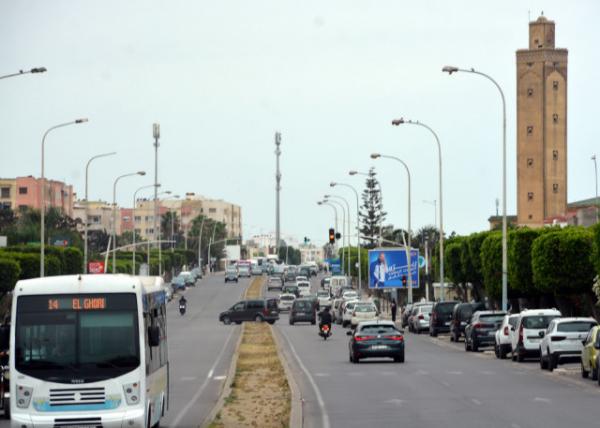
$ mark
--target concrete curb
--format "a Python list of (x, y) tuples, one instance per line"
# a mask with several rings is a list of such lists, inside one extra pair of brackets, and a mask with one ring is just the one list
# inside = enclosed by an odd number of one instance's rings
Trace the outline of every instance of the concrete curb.
[(285, 357), (281, 339), (278, 332), (271, 325), (271, 330), (272, 336), (276, 345), (278, 356), (286, 376), (291, 395), (290, 428), (301, 428), (303, 424), (302, 394), (291, 369)]

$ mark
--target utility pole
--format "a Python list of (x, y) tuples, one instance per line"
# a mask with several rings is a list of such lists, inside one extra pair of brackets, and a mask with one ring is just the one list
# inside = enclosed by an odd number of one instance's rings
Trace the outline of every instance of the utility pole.
[[(155, 184), (154, 193), (154, 226), (153, 235), (155, 241), (160, 236), (158, 233), (158, 227), (161, 225), (158, 221), (159, 212), (158, 197), (158, 153), (160, 133), (160, 124), (154, 122), (153, 127), (153, 131), (155, 154), (155, 169), (154, 186)], [(159, 253), (159, 260), (158, 273), (160, 277), (162, 272), (161, 262), (162, 264), (161, 255), (161, 246), (159, 241), (158, 245)]]
[(279, 251), (280, 241), (280, 196), (281, 184), (280, 159), (281, 151), (280, 147), (281, 143), (281, 133), (277, 132), (275, 134), (275, 141), (276, 149), (275, 153), (276, 157), (276, 231), (275, 235), (276, 251), (277, 255)]
[(426, 278), (425, 282), (426, 300), (428, 302), (430, 301), (429, 294), (429, 250), (428, 248), (429, 238), (428, 234), (425, 234), (425, 260)]

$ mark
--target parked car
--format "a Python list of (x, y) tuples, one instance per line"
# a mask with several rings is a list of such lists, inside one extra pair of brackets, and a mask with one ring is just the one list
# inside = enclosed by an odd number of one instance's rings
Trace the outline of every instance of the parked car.
[(370, 358), (392, 358), (396, 362), (404, 362), (405, 358), (405, 350), (403, 333), (397, 329), (392, 321), (374, 320), (376, 321), (366, 321), (360, 322), (355, 330), (351, 330), (346, 333), (350, 336), (349, 347), (349, 360), (353, 363), (359, 363), (361, 359)]
[(235, 282), (237, 283), (239, 279), (239, 276), (237, 268), (231, 266), (226, 268), (225, 275), (225, 283), (231, 282)]
[(502, 311), (477, 311), (472, 316), (469, 322), (465, 328), (464, 337), (465, 335), (465, 351), (470, 351), (477, 352), (481, 347), (495, 346), (495, 333), (501, 325), (506, 312)]
[(202, 269), (199, 267), (195, 267), (190, 271), (193, 276), (194, 274), (195, 279), (197, 280), (202, 278)]
[(176, 277), (171, 281), (171, 286), (174, 292), (176, 292), (180, 290), (185, 290), (186, 288), (186, 283), (185, 278), (181, 277)]
[(408, 321), (410, 314), (411, 316), (412, 308), (413, 304), (407, 304), (402, 312), (401, 318), (401, 322), (402, 328), (404, 328), (408, 326)]
[(317, 297), (319, 301), (319, 306), (323, 308), (326, 307), (331, 307), (332, 303), (331, 298), (331, 296), (328, 290), (318, 290), (317, 293)]
[(495, 354), (497, 358), (501, 359), (505, 359), (507, 354), (511, 352), (511, 339), (514, 332), (514, 328), (518, 320), (519, 314), (507, 314), (504, 318), (500, 327), (495, 333)]
[(342, 319), (341, 308), (343, 301), (343, 299), (339, 298), (335, 298), (334, 300), (333, 298), (331, 312), (333, 322), (340, 324), (342, 323)]
[(251, 269), (251, 274), (254, 276), (259, 276), (263, 274), (263, 272), (261, 266), (257, 265), (253, 265)]
[(251, 277), (251, 270), (249, 265), (241, 265), (239, 266), (238, 267), (238, 271), (239, 277)]
[(323, 277), (321, 280), (321, 288), (328, 289), (330, 289), (331, 281), (331, 277)]
[(278, 289), (282, 290), (284, 283), (282, 279), (282, 278), (274, 276), (269, 276), (267, 282), (267, 291), (271, 291), (273, 289)]
[(296, 299), (296, 297), (294, 294), (284, 293), (279, 296), (278, 307), (280, 311), (287, 311), (291, 310), (293, 303)]
[(284, 293), (294, 294), (298, 299), (300, 296), (300, 292), (298, 286), (294, 284), (293, 285), (289, 284), (287, 284), (283, 286), (282, 291)]
[(452, 317), (452, 312), (455, 305), (460, 302), (455, 301), (446, 301), (442, 302), (437, 302), (433, 305), (430, 317), (429, 332), (430, 336), (435, 337), (440, 333), (449, 332), (450, 330), (450, 324)]
[(295, 300), (290, 311), (289, 320), (289, 324), (293, 325), (298, 322), (309, 322), (314, 325), (316, 322), (316, 312), (314, 304), (311, 300), (307, 299), (301, 298)]
[(600, 326), (595, 326), (589, 331), (583, 344), (583, 348), (581, 356), (581, 374), (583, 378), (588, 378), (591, 372), (592, 380), (596, 380), (600, 379), (599, 375), (600, 359)]
[(377, 320), (379, 316), (379, 312), (376, 307), (374, 303), (370, 302), (357, 302), (354, 306), (351, 313), (350, 321), (350, 325), (352, 329), (356, 328), (359, 322)]
[(515, 334), (513, 335), (511, 345), (512, 359), (521, 362), (528, 357), (539, 357), (539, 347), (543, 333), (553, 319), (561, 317), (561, 313), (556, 309), (536, 309), (534, 310), (525, 310), (521, 312), (514, 330)]
[(592, 328), (598, 325), (597, 321), (592, 318), (570, 317), (572, 318), (558, 318), (551, 321), (540, 343), (540, 368), (551, 371), (559, 365), (569, 361), (580, 361), (583, 348), (583, 342)]
[(184, 278), (186, 285), (186, 286), (190, 287), (191, 286), (195, 286), (196, 280), (194, 276), (191, 272), (187, 271), (183, 271), (179, 273), (178, 277)]
[(300, 294), (300, 296), (307, 296), (309, 293), (310, 295), (310, 282), (306, 281), (297, 281), (296, 284), (299, 290)]
[(421, 332), (429, 329), (429, 324), (430, 314), (433, 307), (432, 302), (427, 304), (420, 304), (414, 307), (412, 316), (410, 320), (411, 331), (420, 334)]
[(349, 326), (351, 322), (352, 312), (353, 314), (354, 307), (358, 302), (358, 300), (352, 300), (350, 301), (346, 301), (343, 303), (342, 318), (342, 326), (345, 327)]
[(277, 299), (271, 298), (269, 299), (260, 299), (244, 300), (237, 303), (230, 308), (219, 315), (219, 320), (225, 324), (228, 325), (234, 322), (238, 324), (245, 321), (252, 321), (261, 322), (265, 321), (273, 325), (279, 318)]
[(458, 342), (461, 336), (464, 335), (465, 328), (474, 312), (486, 310), (485, 304), (481, 302), (474, 303), (459, 303), (453, 308), (452, 317), (450, 325), (450, 341)]

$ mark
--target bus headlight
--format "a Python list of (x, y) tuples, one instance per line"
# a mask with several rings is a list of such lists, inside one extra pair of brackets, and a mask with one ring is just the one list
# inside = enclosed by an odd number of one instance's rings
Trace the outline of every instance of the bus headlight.
[(29, 407), (31, 400), (33, 388), (20, 385), (16, 385), (16, 404), (18, 408), (25, 408)]
[(123, 385), (123, 388), (126, 401), (128, 405), (135, 405), (139, 403), (140, 399), (140, 385), (138, 381), (134, 383), (128, 384)]

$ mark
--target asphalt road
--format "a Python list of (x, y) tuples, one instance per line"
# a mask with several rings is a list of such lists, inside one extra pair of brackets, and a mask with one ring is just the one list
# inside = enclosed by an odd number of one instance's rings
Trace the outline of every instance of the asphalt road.
[(520, 363), (496, 360), (488, 353), (466, 353), (461, 344), (455, 345), (444, 339), (433, 339), (426, 335), (406, 334), (406, 362), (402, 364), (384, 360), (368, 360), (357, 365), (348, 362), (348, 341), (346, 330), (337, 325), (333, 327), (333, 336), (325, 342), (317, 334), (317, 328), (309, 324), (289, 325), (285, 314), (275, 328), (284, 346), (284, 352), (298, 383), (303, 396), (304, 427), (345, 428), (359, 427), (456, 428), (538, 428), (598, 426), (597, 416), (593, 410), (600, 399), (600, 388), (594, 383), (555, 373), (542, 372), (537, 362)]

